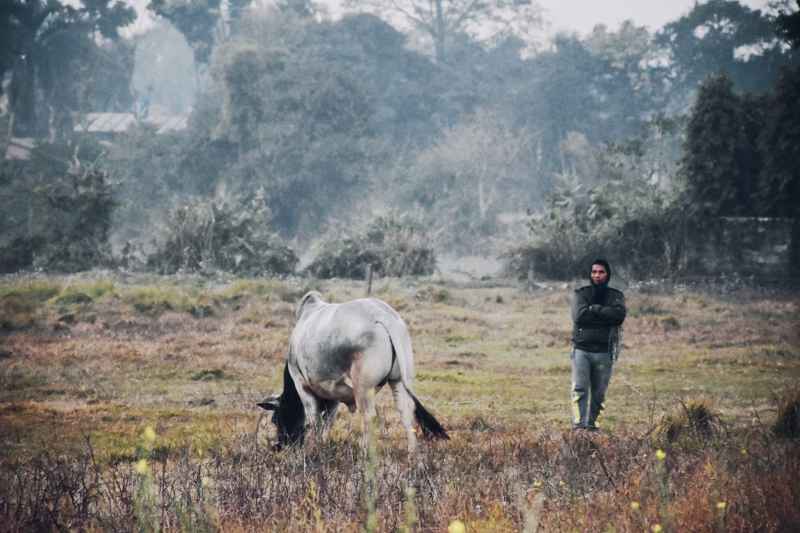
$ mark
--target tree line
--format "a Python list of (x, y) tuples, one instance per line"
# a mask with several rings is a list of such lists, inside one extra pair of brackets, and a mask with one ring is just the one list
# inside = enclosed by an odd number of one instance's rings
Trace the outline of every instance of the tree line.
[[(0, 176), (9, 208), (1, 245), (5, 271), (47, 264), (47, 246), (91, 231), (93, 220), (55, 224), (64, 235), (54, 238), (51, 225), (29, 222), (46, 216), (37, 205), (60, 205), (53, 188), (90, 191), (76, 176), (103, 175), (107, 181), (93, 194), (111, 203), (97, 212), (103, 253), (84, 254), (83, 268), (99, 260), (137, 262), (167, 271), (208, 266), (253, 272), (295, 268), (298, 259), (286, 251), (338, 241), (351, 257), (353, 242), (375, 251), (370, 225), (414, 228), (415, 249), (508, 255), (512, 270), (561, 263), (571, 248), (571, 259), (602, 231), (630, 237), (615, 246), (635, 244), (646, 257), (675, 253), (680, 244), (669, 240), (670, 217), (684, 201), (701, 216), (754, 215), (798, 217), (790, 199), (797, 195), (796, 172), (791, 164), (797, 130), (797, 8), (786, 1), (768, 13), (725, 0), (708, 0), (654, 33), (627, 21), (614, 30), (600, 25), (587, 35), (561, 34), (543, 44), (535, 39), (543, 16), (536, 2), (370, 2), (338, 19), (327, 18), (319, 5), (305, 0), (283, 0), (270, 8), (244, 0), (151, 0), (148, 9), (183, 34), (200, 80), (186, 129), (158, 135), (143, 122), (109, 145), (75, 132), (71, 124), (86, 112), (130, 110), (136, 98), (130, 86), (136, 47), (145, 37), (122, 39), (118, 31), (134, 20), (132, 11), (114, 0), (93, 0), (75, 8), (54, 0), (10, 0), (0, 8), (0, 74), (8, 104), (4, 115), (6, 136), (39, 138), (32, 162), (4, 164)], [(83, 260), (77, 259), (56, 266), (74, 270)], [(653, 231), (666, 235), (653, 245)]]

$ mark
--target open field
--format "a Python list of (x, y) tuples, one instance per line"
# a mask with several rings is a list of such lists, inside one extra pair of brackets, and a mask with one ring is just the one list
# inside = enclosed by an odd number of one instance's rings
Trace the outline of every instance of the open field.
[(800, 527), (800, 452), (797, 436), (780, 437), (773, 432), (781, 399), (800, 397), (800, 302), (797, 295), (747, 289), (692, 291), (684, 289), (626, 288), (628, 311), (623, 352), (611, 384), (599, 435), (569, 432), (569, 288), (562, 284), (528, 293), (511, 284), (461, 286), (435, 279), (377, 281), (373, 293), (394, 306), (409, 323), (416, 356), (416, 392), (452, 434), (449, 442), (425, 444), (415, 458), (405, 456), (405, 440), (388, 391), (379, 392), (378, 450), (367, 458), (358, 448), (357, 421), (342, 408), (328, 443), (311, 442), (302, 450), (275, 452), (268, 447), (269, 431), (255, 403), (279, 388), (283, 357), (298, 298), (312, 287), (334, 302), (364, 296), (364, 284), (340, 281), (216, 280), (91, 274), (85, 276), (5, 278), (0, 287), (0, 530), (105, 529), (358, 531), (376, 521), (376, 530), (444, 531), (452, 520), (464, 520), (468, 531), (650, 530), (679, 531), (789, 531)]

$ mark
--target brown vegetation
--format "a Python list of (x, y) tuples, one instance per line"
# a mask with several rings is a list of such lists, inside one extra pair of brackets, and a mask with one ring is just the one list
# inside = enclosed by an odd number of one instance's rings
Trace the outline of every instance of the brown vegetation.
[[(368, 526), (378, 531), (442, 531), (456, 518), (470, 531), (643, 531), (659, 526), (664, 531), (791, 531), (800, 527), (800, 460), (796, 429), (796, 381), (800, 374), (797, 301), (792, 297), (743, 291), (725, 294), (629, 289), (624, 351), (613, 378), (601, 433), (573, 433), (567, 429), (569, 377), (567, 291), (563, 289), (525, 293), (514, 287), (467, 288), (427, 281), (377, 281), (377, 294), (397, 307), (410, 324), (417, 358), (417, 391), (448, 428), (452, 441), (425, 444), (409, 459), (388, 392), (379, 393), (378, 453), (367, 457), (359, 447), (358, 423), (342, 409), (328, 442), (311, 441), (304, 449), (275, 452), (270, 447), (271, 429), (254, 404), (279, 386), (279, 370), (293, 318), (293, 303), (309, 286), (304, 282), (210, 280), (201, 278), (105, 279), (74, 277), (5, 280), (0, 287), (3, 314), (0, 352), (0, 530), (359, 531)], [(314, 285), (334, 302), (364, 295), (364, 285), (333, 282)], [(680, 327), (662, 327), (664, 317), (673, 317)]]

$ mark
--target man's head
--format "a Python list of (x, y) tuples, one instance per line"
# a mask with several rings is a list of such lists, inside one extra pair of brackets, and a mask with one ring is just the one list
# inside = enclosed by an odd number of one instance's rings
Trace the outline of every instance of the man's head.
[(611, 276), (611, 269), (609, 263), (604, 259), (597, 259), (592, 262), (591, 269), (590, 278), (593, 285), (603, 285), (609, 283)]

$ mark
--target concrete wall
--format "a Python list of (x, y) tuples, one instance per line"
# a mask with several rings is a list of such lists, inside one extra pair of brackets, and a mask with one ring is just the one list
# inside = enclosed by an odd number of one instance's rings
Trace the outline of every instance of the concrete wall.
[(710, 275), (728, 273), (775, 278), (786, 276), (789, 269), (789, 250), (791, 239), (792, 220), (787, 218), (731, 217), (724, 217), (708, 223), (704, 226), (693, 231), (688, 235), (687, 264), (689, 272)]

